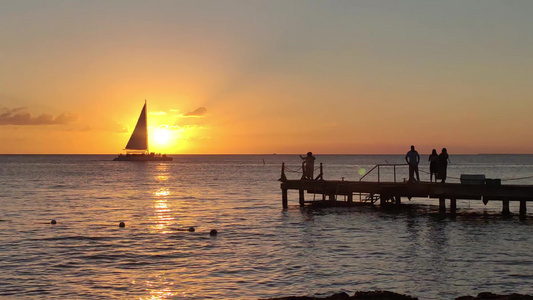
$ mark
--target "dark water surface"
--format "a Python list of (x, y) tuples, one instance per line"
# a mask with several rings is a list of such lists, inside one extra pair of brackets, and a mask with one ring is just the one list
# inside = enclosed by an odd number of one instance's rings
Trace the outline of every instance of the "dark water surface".
[[(399, 212), (383, 212), (370, 208), (299, 209), (297, 195), (289, 194), (290, 209), (282, 211), (279, 181), (281, 162), (286, 162), (290, 169), (298, 169), (301, 161), (297, 155), (201, 156), (175, 156), (172, 162), (133, 163), (111, 161), (112, 156), (8, 156), (0, 156), (0, 298), (61, 299), (250, 299), (294, 295), (328, 295), (334, 292), (379, 289), (409, 294), (424, 299), (446, 299), (486, 291), (498, 293), (533, 293), (533, 215), (524, 220), (499, 218), (500, 202), (491, 202), (486, 206), (479, 201), (457, 201), (460, 212), (478, 212), (475, 217), (440, 218), (433, 213), (436, 202), (413, 198), (416, 209)], [(452, 163), (449, 167), (450, 182), (457, 182), (460, 174), (484, 174), (490, 178), (502, 178), (504, 183), (533, 185), (533, 155), (473, 155), (469, 156), (451, 156)], [(403, 163), (403, 156), (334, 156), (317, 155), (317, 163), (324, 163), (325, 179), (357, 180), (377, 163)], [(210, 229), (218, 229), (217, 237), (209, 237)], [(407, 177), (406, 170), (399, 170), (397, 178)], [(510, 210), (516, 214), (519, 207), (513, 203)], [(289, 178), (299, 178), (299, 174), (288, 173)], [(119, 228), (119, 222), (126, 222), (126, 228)], [(424, 180), (428, 180), (428, 174), (420, 173)], [(58, 220), (56, 225), (49, 224), (52, 219)], [(393, 176), (385, 171), (380, 176)], [(430, 168), (424, 163), (422, 172)], [(193, 225), (195, 232), (186, 231)]]

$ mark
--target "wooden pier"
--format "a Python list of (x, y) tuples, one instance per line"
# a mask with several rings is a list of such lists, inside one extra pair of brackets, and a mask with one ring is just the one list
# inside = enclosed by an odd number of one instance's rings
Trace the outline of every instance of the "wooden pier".
[[(402, 198), (425, 198), (429, 200), (438, 200), (439, 206), (439, 213), (447, 213), (446, 200), (450, 201), (449, 212), (454, 215), (457, 211), (457, 200), (482, 200), (485, 204), (489, 201), (502, 201), (502, 215), (510, 215), (509, 204), (511, 200), (520, 202), (519, 214), (522, 219), (526, 217), (528, 201), (533, 201), (533, 185), (511, 185), (476, 183), (478, 184), (450, 183), (408, 182), (384, 182), (324, 180), (321, 179), (323, 175), (322, 168), (317, 180), (288, 180), (284, 173), (284, 166), (282, 166), (281, 186), (282, 194), (282, 205), (284, 209), (288, 208), (288, 190), (295, 190), (299, 192), (299, 202), (300, 206), (310, 203), (318, 203), (326, 205), (354, 205), (358, 202), (367, 203), (373, 205), (377, 203), (381, 205), (402, 205)], [(312, 194), (313, 201), (305, 201), (305, 193)]]

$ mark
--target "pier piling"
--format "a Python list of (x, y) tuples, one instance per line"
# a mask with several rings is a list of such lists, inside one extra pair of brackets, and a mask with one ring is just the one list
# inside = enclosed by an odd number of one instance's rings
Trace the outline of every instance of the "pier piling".
[(521, 219), (522, 217), (522, 219), (526, 217), (527, 209), (526, 205), (526, 201), (525, 200), (521, 200), (520, 202), (520, 206), (519, 215)]
[(401, 196), (395, 196), (394, 199), (395, 199), (395, 203), (397, 206), (401, 206)]
[(285, 187), (283, 190), (282, 188), (282, 203), (283, 209), (287, 209), (288, 207), (288, 191)]
[(444, 197), (440, 197), (439, 200), (439, 213), (441, 214), (445, 214), (446, 212), (445, 198)]
[(455, 198), (451, 198), (450, 201), (450, 213), (452, 214), (456, 214), (457, 210), (457, 200)]
[(510, 201), (508, 200), (503, 200), (502, 203), (502, 215), (505, 216), (509, 216), (511, 215), (509, 205)]

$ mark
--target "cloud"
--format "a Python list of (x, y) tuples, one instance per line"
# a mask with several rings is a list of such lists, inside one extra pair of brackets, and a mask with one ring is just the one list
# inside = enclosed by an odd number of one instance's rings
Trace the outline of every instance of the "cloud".
[(195, 110), (190, 112), (185, 113), (183, 116), (184, 117), (200, 117), (206, 114), (207, 113), (207, 109), (204, 107), (200, 107)]
[(185, 130), (198, 129), (198, 130), (203, 129), (209, 129), (209, 127), (205, 126), (203, 126), (191, 124), (192, 125), (187, 125), (181, 126), (179, 127)]
[(49, 114), (42, 114), (35, 117), (30, 113), (25, 110), (27, 108), (21, 107), (10, 110), (10, 109), (5, 108), (0, 109), (0, 125), (49, 125), (66, 124), (74, 122), (78, 119), (77, 115), (62, 113), (55, 117)]

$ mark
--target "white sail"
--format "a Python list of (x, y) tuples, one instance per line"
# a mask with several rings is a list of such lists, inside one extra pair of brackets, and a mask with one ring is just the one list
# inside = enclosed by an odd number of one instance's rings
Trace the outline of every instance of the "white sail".
[(125, 150), (129, 150), (144, 151), (148, 152), (148, 138), (147, 119), (146, 106), (146, 102), (145, 102), (137, 123), (135, 128), (126, 146)]

